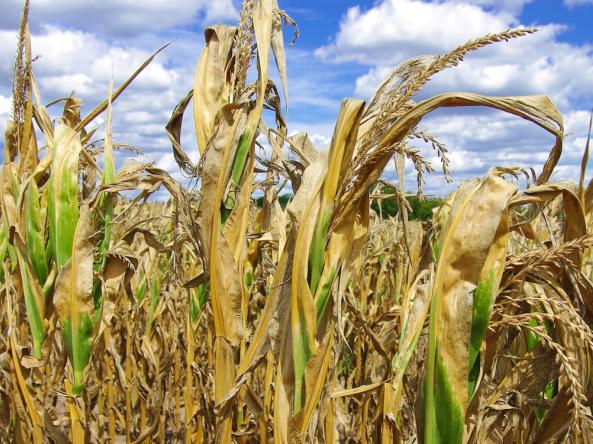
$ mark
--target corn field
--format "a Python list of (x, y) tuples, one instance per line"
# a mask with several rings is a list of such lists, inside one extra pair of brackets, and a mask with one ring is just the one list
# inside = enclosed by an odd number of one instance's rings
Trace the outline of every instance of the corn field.
[[(500, 443), (593, 442), (593, 248), (593, 185), (585, 183), (589, 147), (585, 145), (580, 183), (549, 181), (562, 152), (563, 118), (552, 102), (544, 96), (493, 97), (455, 92), (417, 101), (421, 88), (438, 72), (458, 65), (467, 53), (536, 32), (531, 28), (508, 30), (474, 39), (446, 54), (409, 60), (393, 69), (370, 100), (343, 99), (329, 147), (316, 147), (306, 133), (291, 134), (286, 122), (288, 98), (284, 26), (297, 26), (274, 0), (244, 0), (238, 24), (208, 26), (193, 84), (174, 110), (166, 127), (177, 164), (190, 181), (185, 185), (131, 153), (127, 161), (115, 164), (114, 151), (126, 146), (112, 137), (112, 104), (163, 48), (159, 49), (121, 85), (105, 85), (105, 100), (83, 116), (80, 100), (72, 96), (44, 105), (35, 80), (28, 23), (29, 3), (24, 6), (14, 67), (12, 115), (6, 126), (1, 184), (0, 276), (0, 442), (273, 443)], [(528, 121), (550, 134), (550, 155), (541, 170), (493, 166), (484, 177), (461, 182), (426, 221), (410, 219), (406, 196), (406, 165), (412, 166), (421, 196), (424, 175), (435, 172), (417, 143), (437, 152), (444, 180), (451, 180), (447, 147), (418, 126), (429, 112), (446, 107), (488, 107)], [(182, 123), (194, 126), (200, 157), (192, 163), (181, 137)], [(394, 199), (399, 209), (395, 217), (384, 217), (369, 207), (375, 199)], [(377, 192), (390, 161), (398, 174), (390, 196)], [(286, 207), (278, 200), (285, 192), (293, 194)], [(150, 196), (165, 191), (165, 202)]]

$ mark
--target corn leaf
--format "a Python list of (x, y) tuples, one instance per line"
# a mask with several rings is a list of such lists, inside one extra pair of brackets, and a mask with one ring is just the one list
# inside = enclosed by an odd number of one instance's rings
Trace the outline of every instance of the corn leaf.
[(49, 237), (51, 248), (51, 253), (59, 270), (63, 268), (71, 256), (75, 230), (77, 225), (79, 212), (78, 195), (78, 159), (82, 148), (79, 135), (70, 127), (63, 123), (59, 123), (55, 130), (54, 143), (52, 147), (53, 156), (51, 173), (48, 186), (48, 203)]
[[(457, 194), (442, 242), (442, 249), (436, 271), (430, 314), (430, 323), (428, 357), (424, 391), (424, 436), (427, 443), (462, 442), (465, 412), (468, 402), (468, 384), (472, 314), (475, 290), (483, 279), (493, 279), (501, 273), (501, 251), (505, 251), (504, 241), (496, 243), (498, 230), (509, 200), (516, 189), (515, 185), (495, 176), (487, 176), (481, 183), (466, 183), (466, 192)], [(486, 311), (491, 305), (480, 302), (479, 309)], [(488, 288), (496, 288), (492, 283)], [(484, 265), (488, 269), (483, 273)]]
[(54, 304), (57, 312), (62, 322), (62, 330), (65, 344), (73, 371), (72, 389), (74, 394), (80, 394), (84, 386), (84, 371), (88, 363), (91, 351), (94, 327), (94, 305), (92, 295), (93, 281), (94, 247), (92, 240), (96, 234), (96, 230), (92, 215), (88, 206), (84, 205), (80, 212), (80, 218), (75, 227), (70, 259), (61, 269), (57, 279), (54, 297)]

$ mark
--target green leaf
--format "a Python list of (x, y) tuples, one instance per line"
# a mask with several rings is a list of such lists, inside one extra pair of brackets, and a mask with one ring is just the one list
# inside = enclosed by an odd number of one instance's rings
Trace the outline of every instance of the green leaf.
[(48, 266), (45, 248), (43, 218), (39, 201), (39, 192), (35, 182), (31, 181), (27, 187), (24, 206), (25, 206), (26, 241), (28, 250), (28, 254), (37, 278), (41, 285), (45, 284), (48, 274)]
[(51, 253), (59, 270), (67, 263), (71, 256), (75, 230), (79, 216), (78, 193), (78, 161), (80, 152), (82, 148), (79, 135), (67, 125), (61, 123), (56, 127), (52, 150), (52, 168), (49, 181), (48, 192), (48, 207)]

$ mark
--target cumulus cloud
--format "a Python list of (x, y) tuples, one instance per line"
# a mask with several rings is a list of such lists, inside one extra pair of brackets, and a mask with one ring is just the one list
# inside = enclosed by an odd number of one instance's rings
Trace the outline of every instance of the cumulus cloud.
[(11, 105), (11, 101), (10, 98), (0, 95), (0, 116), (4, 116), (9, 114), (10, 109)]
[[(164, 127), (176, 103), (191, 87), (194, 67), (203, 44), (202, 27), (204, 23), (230, 19), (237, 16), (237, 0), (146, 1), (110, 0), (94, 3), (71, 0), (35, 0), (31, 10), (33, 54), (41, 56), (33, 65), (44, 102), (72, 93), (83, 99), (85, 111), (104, 99), (112, 75), (117, 86), (155, 49), (171, 39), (174, 43), (158, 56), (114, 105), (114, 136), (116, 141), (135, 145), (147, 152), (147, 157), (182, 180), (173, 158)], [(369, 8), (351, 7), (341, 20), (339, 30), (326, 45), (317, 49), (314, 56), (306, 50), (288, 49), (289, 93), (289, 132), (307, 131), (318, 147), (329, 145), (341, 97), (352, 95), (368, 99), (392, 67), (410, 57), (443, 53), (471, 38), (521, 25), (519, 13), (530, 0), (379, 0)], [(560, 42), (563, 24), (550, 23), (542, 25), (538, 33), (508, 43), (498, 44), (468, 56), (460, 66), (437, 75), (425, 88), (419, 98), (449, 90), (466, 90), (491, 95), (547, 94), (551, 96), (564, 113), (567, 135), (558, 175), (575, 177), (584, 145), (593, 93), (593, 47)], [(542, 167), (553, 139), (539, 128), (498, 112), (449, 110), (434, 113), (420, 125), (444, 141), (451, 150), (451, 162), (455, 179), (481, 174), (494, 165), (518, 165)], [(10, 74), (16, 43), (16, 26), (21, 5), (21, 0), (5, 0), (0, 18), (0, 120), (5, 122), (10, 110)], [(190, 156), (198, 157), (191, 121), (183, 127), (182, 142)], [(440, 193), (444, 191), (442, 177), (436, 176), (426, 178), (426, 191)], [(420, 147), (437, 168), (439, 160), (429, 146)], [(565, 4), (575, 6), (585, 0), (566, 0)], [(390, 163), (386, 175), (392, 179), (394, 172)], [(57, 105), (51, 113), (60, 114)], [(409, 186), (414, 187), (411, 172)]]
[[(355, 95), (368, 99), (394, 66), (412, 57), (429, 54), (442, 54), (472, 38), (514, 27), (529, 25), (520, 21), (519, 13), (526, 2), (521, 0), (504, 2), (481, 0), (420, 1), (416, 0), (383, 0), (368, 9), (357, 7), (350, 8), (340, 22), (340, 29), (328, 44), (317, 49), (316, 56), (327, 64), (354, 63), (368, 67), (367, 72), (357, 77), (355, 84)], [(488, 95), (549, 95), (565, 115), (567, 135), (559, 173), (575, 179), (584, 146), (584, 136), (593, 94), (593, 46), (572, 44), (560, 41), (559, 37), (565, 28), (562, 24), (549, 23), (539, 27), (539, 32), (507, 43), (496, 44), (469, 55), (459, 66), (436, 75), (417, 99), (452, 90), (470, 91)], [(456, 179), (484, 173), (489, 167), (496, 165), (516, 165), (541, 167), (553, 142), (552, 138), (540, 129), (515, 117), (496, 112), (447, 110), (428, 117), (421, 124), (438, 136), (450, 147), (452, 168)]]
[[(239, 13), (231, 0), (172, 0), (168, 1), (156, 0), (135, 1), (131, 0), (106, 0), (99, 2), (91, 2), (76, 0), (37, 0), (32, 2), (30, 20), (34, 27), (44, 24), (51, 24), (69, 28), (80, 29), (112, 36), (129, 36), (139, 33), (153, 33), (169, 29), (174, 26), (233, 19)], [(0, 18), (0, 28), (13, 29), (18, 22), (23, 3), (22, 0), (4, 0)]]
[[(46, 103), (61, 97), (67, 97), (72, 93), (83, 101), (83, 113), (87, 112), (107, 96), (109, 83), (113, 78), (114, 86), (121, 84), (152, 52), (140, 47), (110, 42), (96, 34), (77, 30), (65, 30), (49, 25), (42, 25), (38, 32), (32, 34), (32, 53), (39, 56), (33, 66), (42, 101)], [(114, 103), (113, 133), (115, 142), (133, 145), (147, 154), (145, 160), (156, 160), (171, 173), (178, 174), (179, 169), (169, 161), (165, 154), (171, 151), (170, 144), (164, 128), (176, 103), (192, 87), (194, 59), (182, 59), (184, 63), (171, 64), (165, 52), (156, 58)], [(10, 73), (16, 40), (14, 32), (0, 29), (0, 118), (3, 122), (9, 117), (10, 99)], [(192, 135), (187, 133), (189, 125), (184, 130), (184, 140), (190, 153), (197, 150)], [(60, 104), (51, 107), (49, 111), (54, 116), (61, 115)], [(104, 121), (98, 118), (93, 125), (99, 125)], [(99, 128), (97, 138), (102, 137), (103, 129)], [(118, 159), (122, 160), (125, 156), (119, 154)], [(199, 53), (200, 44), (196, 43), (197, 49)]]
[(0, 95), (0, 129), (4, 134), (6, 122), (10, 116), (11, 104), (11, 98)]
[(356, 62), (364, 64), (391, 65), (411, 55), (418, 55), (438, 53), (445, 51), (473, 37), (479, 36), (486, 32), (495, 32), (505, 29), (515, 18), (507, 12), (493, 13), (487, 11), (475, 4), (451, 2), (425, 2), (413, 0), (386, 0), (371, 8), (364, 10), (357, 6), (349, 9), (340, 24), (340, 29), (331, 44), (319, 48), (316, 52), (317, 56), (324, 60), (334, 62)]
[[(368, 98), (392, 67), (411, 57), (420, 55), (444, 53), (472, 38), (522, 25), (516, 17), (506, 11), (488, 10), (476, 4), (453, 2), (425, 2), (414, 0), (385, 0), (374, 7), (364, 11), (357, 7), (348, 10), (332, 43), (318, 49), (315, 54), (323, 60), (334, 63), (353, 62), (371, 66), (367, 73), (356, 80), (356, 94)], [(467, 57), (465, 62), (458, 67), (439, 74), (430, 84), (431, 88), (443, 90), (455, 89), (461, 87), (477, 92), (493, 95), (510, 94), (550, 94), (560, 105), (568, 105), (569, 101), (590, 95), (593, 90), (593, 47), (589, 45), (572, 45), (557, 40), (564, 27), (558, 24), (548, 24), (540, 27), (539, 32), (507, 43), (493, 45)]]

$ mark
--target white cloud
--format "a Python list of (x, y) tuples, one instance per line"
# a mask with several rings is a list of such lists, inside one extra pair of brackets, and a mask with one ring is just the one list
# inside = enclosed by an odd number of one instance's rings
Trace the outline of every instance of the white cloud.
[(349, 9), (340, 24), (340, 29), (331, 44), (318, 49), (316, 53), (321, 59), (336, 62), (357, 62), (365, 64), (390, 65), (406, 57), (437, 53), (451, 49), (467, 40), (488, 32), (497, 32), (504, 29), (515, 20), (509, 12), (491, 13), (474, 4), (450, 2), (426, 2), (411, 0), (386, 0), (367, 10), (363, 10), (357, 6)]
[[(121, 82), (139, 66), (150, 55), (150, 51), (136, 47), (122, 46), (108, 42), (94, 34), (75, 30), (64, 30), (44, 24), (39, 33), (32, 34), (32, 54), (39, 57), (32, 65), (40, 86), (53, 96), (68, 94), (73, 90), (84, 98), (104, 98), (108, 84), (113, 74), (115, 83)], [(180, 66), (173, 68), (165, 67), (166, 53), (163, 53), (148, 66), (133, 84), (137, 89), (168, 90), (179, 80), (180, 71), (186, 67)], [(0, 31), (0, 60), (2, 64), (0, 70), (3, 80), (9, 78), (17, 40), (11, 31)]]
[[(424, 2), (416, 0), (385, 0), (370, 9), (363, 11), (356, 7), (349, 10), (341, 23), (339, 31), (331, 43), (317, 50), (316, 55), (323, 60), (334, 63), (353, 62), (371, 66), (368, 72), (356, 80), (356, 94), (368, 98), (391, 68), (409, 58), (425, 54), (440, 54), (448, 51), (470, 39), (492, 32), (499, 32), (509, 27), (521, 25), (516, 17), (505, 10), (487, 10), (475, 4), (452, 2)], [(513, 94), (549, 94), (560, 106), (567, 106), (571, 101), (584, 96), (593, 97), (593, 47), (589, 45), (574, 45), (561, 42), (556, 39), (565, 27), (557, 24), (548, 24), (541, 27), (538, 33), (505, 43), (495, 44), (467, 57), (461, 65), (435, 76), (429, 87), (431, 92), (436, 90), (465, 89), (490, 95)]]
[[(445, 184), (444, 178), (440, 172), (427, 177), (425, 189), (430, 193), (442, 194), (453, 189), (460, 180), (482, 175), (491, 167), (498, 166), (533, 168), (538, 175), (554, 142), (554, 138), (537, 126), (528, 123), (515, 116), (506, 115), (496, 111), (453, 113), (446, 111), (440, 111), (422, 121), (420, 127), (437, 136), (449, 149), (450, 165), (455, 182), (449, 185)], [(588, 111), (579, 110), (566, 114), (565, 122), (566, 134), (561, 161), (555, 171), (554, 178), (561, 179), (567, 178), (575, 180), (578, 176), (580, 164), (585, 146), (589, 115)], [(440, 171), (440, 161), (429, 145), (414, 143), (431, 163), (436, 170)], [(414, 174), (410, 168), (407, 184), (410, 190), (415, 189)], [(387, 170), (387, 176), (393, 178), (393, 173)]]
[(335, 125), (335, 121), (328, 121), (309, 123), (294, 121), (289, 125), (290, 136), (300, 132), (306, 132), (317, 149), (330, 146), (330, 145)]
[[(316, 56), (327, 63), (356, 63), (369, 69), (355, 80), (355, 95), (368, 99), (393, 67), (409, 58), (429, 54), (442, 54), (472, 38), (514, 27), (523, 26), (517, 16), (526, 1), (495, 2), (488, 0), (451, 0), (447, 1), (383, 0), (368, 9), (350, 8), (340, 23), (340, 28), (329, 44), (317, 49)], [(459, 66), (436, 75), (420, 94), (419, 99), (450, 90), (475, 92), (487, 95), (549, 95), (565, 115), (567, 136), (557, 175), (563, 174), (572, 178), (576, 177), (582, 154), (589, 114), (586, 110), (593, 99), (593, 46), (570, 44), (557, 39), (564, 29), (563, 24), (544, 24), (537, 33), (505, 43), (498, 43), (471, 54)], [(482, 174), (490, 167), (496, 165), (534, 166), (539, 173), (554, 139), (539, 128), (515, 117), (492, 111), (482, 112), (472, 108), (471, 112), (455, 110), (440, 111), (426, 118), (420, 125), (444, 141), (450, 149), (451, 166), (456, 179)], [(426, 187), (439, 190), (443, 183), (431, 178)], [(434, 166), (438, 168), (438, 159), (434, 156)], [(427, 147), (426, 156), (432, 155)]]
[[(125, 79), (155, 49), (173, 38), (173, 44), (157, 57), (114, 104), (114, 141), (136, 145), (177, 178), (182, 178), (174, 161), (164, 127), (176, 103), (191, 88), (193, 71), (203, 43), (201, 24), (237, 16), (236, 0), (145, 1), (111, 0), (95, 3), (72, 0), (34, 0), (31, 9), (33, 54), (41, 57), (33, 64), (44, 102), (68, 95), (73, 89), (87, 110), (104, 99), (112, 74), (116, 85)], [(443, 53), (471, 38), (519, 25), (518, 13), (528, 1), (522, 0), (383, 0), (366, 9), (351, 8), (342, 19), (339, 31), (327, 45), (318, 49), (314, 59), (307, 50), (287, 49), (289, 78), (289, 132), (307, 130), (317, 147), (329, 146), (341, 97), (352, 93), (365, 99), (371, 96), (376, 86), (395, 64), (413, 56)], [(547, 24), (535, 35), (490, 47), (469, 56), (460, 66), (435, 76), (421, 97), (447, 90), (468, 90), (493, 95), (550, 94), (564, 112), (568, 135), (558, 174), (574, 175), (582, 153), (593, 91), (593, 55), (591, 47), (558, 42), (561, 24)], [(449, 110), (429, 116), (421, 125), (448, 144), (455, 179), (481, 174), (490, 166), (500, 164), (542, 167), (552, 140), (544, 131), (515, 117), (493, 112), (471, 113)], [(16, 28), (21, 0), (5, 0), (0, 18), (0, 118), (3, 122), (8, 116), (11, 101), (9, 81), (16, 42)], [(190, 109), (182, 135), (182, 145), (195, 161), (197, 151)], [(443, 193), (442, 177), (426, 177), (426, 191)], [(348, 69), (353, 63), (364, 70), (353, 85)], [(421, 148), (437, 169), (439, 161), (428, 145)], [(57, 104), (51, 111), (54, 116), (60, 114)], [(410, 190), (414, 179), (409, 174)]]
[[(33, 26), (41, 24), (52, 24), (70, 28), (81, 29), (106, 35), (130, 36), (139, 33), (153, 33), (169, 29), (178, 25), (185, 25), (203, 21), (210, 22), (235, 18), (238, 14), (232, 0), (146, 0), (142, 1), (128, 0), (105, 0), (97, 2), (74, 0), (36, 0), (31, 2), (30, 19)], [(0, 16), (0, 28), (14, 29), (18, 24), (23, 1), (19, 0), (5, 0), (2, 7), (3, 12)]]
[[(41, 100), (45, 103), (72, 93), (83, 101), (83, 115), (107, 96), (109, 83), (113, 77), (115, 87), (122, 83), (150, 54), (148, 50), (135, 46), (111, 43), (96, 34), (74, 30), (66, 30), (43, 24), (38, 32), (32, 34), (32, 53), (39, 56), (32, 66), (40, 89)], [(170, 143), (164, 129), (174, 107), (192, 85), (194, 60), (185, 58), (175, 65), (168, 63), (166, 52), (158, 55), (113, 104), (113, 133), (115, 142), (133, 145), (146, 152), (146, 160), (157, 160), (172, 173), (178, 173), (178, 167), (162, 154), (171, 152)], [(8, 117), (10, 86), (8, 81), (16, 42), (14, 32), (0, 30), (0, 95), (0, 120), (5, 121)], [(195, 148), (194, 137), (190, 131), (193, 125), (185, 125), (183, 141), (191, 151)], [(61, 110), (58, 104), (49, 109), (53, 116), (60, 116)], [(104, 120), (99, 117), (90, 127), (101, 125)], [(103, 129), (99, 128), (96, 138), (102, 138)], [(201, 43), (195, 43), (196, 59)], [(127, 156), (119, 155), (120, 160)]]
[(0, 95), (0, 116), (6, 116), (9, 114), (11, 107), (11, 103), (12, 103), (10, 98)]
[(588, 131), (589, 122), (591, 115), (592, 110), (578, 110), (576, 111), (572, 111), (564, 114), (564, 119), (565, 131), (568, 137), (577, 134), (585, 135)]
[[(350, 9), (341, 23), (340, 28), (332, 43), (318, 49), (315, 54), (323, 60), (334, 63), (353, 62), (371, 66), (367, 73), (359, 77), (356, 82), (356, 94), (368, 98), (391, 68), (409, 58), (427, 54), (440, 54), (448, 51), (470, 39), (492, 32), (499, 32), (507, 28), (521, 25), (516, 17), (505, 10), (487, 10), (475, 4), (452, 2), (424, 2), (416, 0), (385, 0), (368, 10), (363, 11), (356, 7)], [(571, 100), (585, 96), (593, 97), (593, 47), (589, 45), (573, 45), (556, 40), (564, 27), (557, 24), (548, 24), (541, 27), (538, 33), (488, 47), (467, 56), (466, 61), (454, 68), (437, 75), (429, 85), (430, 92), (456, 89), (464, 89), (491, 95), (544, 94), (550, 95), (560, 106), (568, 106)]]
[(3, 135), (6, 128), (6, 122), (10, 116), (10, 112), (12, 104), (11, 98), (0, 95), (0, 127)]
[[(203, 45), (203, 25), (238, 17), (237, 0), (215, 0), (161, 1), (107, 0), (97, 3), (74, 0), (34, 0), (32, 4), (30, 14), (32, 54), (40, 57), (34, 62), (33, 69), (40, 89), (41, 99), (44, 103), (73, 94), (83, 101), (82, 115), (106, 98), (111, 78), (117, 88), (155, 49), (172, 40), (171, 45), (158, 55), (121, 95), (113, 105), (113, 142), (134, 145), (146, 154), (138, 160), (155, 162), (183, 184), (187, 183), (173, 157), (170, 143), (164, 128), (176, 104), (192, 86), (194, 69)], [(11, 88), (10, 84), (21, 4), (21, 0), (8, 0), (3, 3), (0, 18), (0, 118), (2, 129), (9, 116)], [(197, 162), (198, 152), (190, 106), (182, 132), (182, 145), (192, 160)], [(103, 137), (104, 116), (99, 116), (89, 127), (99, 126), (95, 139)], [(116, 160), (118, 164), (135, 155), (128, 152), (117, 152)], [(55, 118), (61, 114), (61, 104), (56, 104), (48, 110)], [(167, 193), (160, 193), (159, 197), (164, 198)]]

